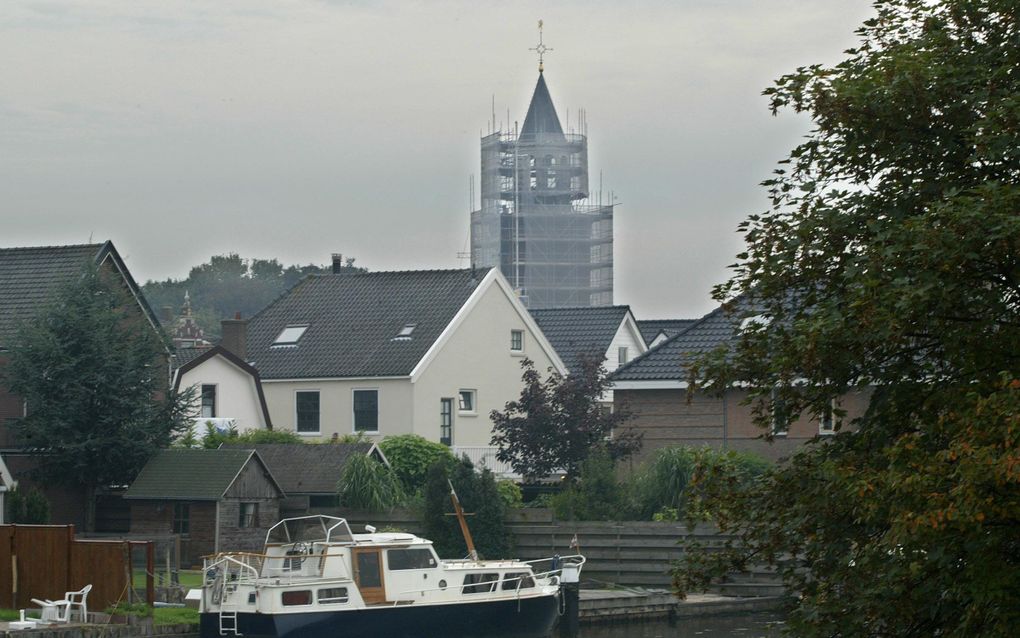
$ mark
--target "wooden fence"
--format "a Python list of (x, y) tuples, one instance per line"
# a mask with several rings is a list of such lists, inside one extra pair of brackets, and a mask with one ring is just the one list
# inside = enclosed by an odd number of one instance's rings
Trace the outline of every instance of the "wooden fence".
[[(88, 597), (89, 608), (100, 610), (120, 602), (131, 602), (137, 595), (133, 588), (144, 581), (144, 595), (147, 602), (153, 601), (152, 546), (149, 542), (86, 540), (75, 539), (74, 526), (22, 525), (0, 525), (0, 607), (24, 608), (34, 606), (30, 599), (62, 599), (65, 592), (79, 590), (90, 583), (94, 586)], [(146, 566), (140, 575), (132, 571), (132, 554), (144, 553)]]
[[(691, 531), (684, 524), (673, 522), (568, 522), (556, 521), (551, 510), (525, 508), (508, 512), (507, 523), (514, 536), (516, 558), (531, 560), (578, 553), (569, 546), (575, 534), (587, 561), (584, 571), (585, 580), (632, 586), (671, 587), (671, 578), (668, 572), (670, 562), (682, 556), (680, 541), (694, 536), (708, 552), (727, 541), (713, 526), (703, 525)], [(422, 533), (421, 521), (413, 512), (404, 510), (378, 513), (367, 513), (337, 508), (315, 512), (345, 517), (358, 532), (366, 522), (380, 529), (395, 528), (414, 533)]]

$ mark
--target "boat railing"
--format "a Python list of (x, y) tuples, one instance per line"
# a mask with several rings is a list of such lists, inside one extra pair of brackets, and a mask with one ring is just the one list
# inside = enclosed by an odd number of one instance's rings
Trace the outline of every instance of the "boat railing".
[[(215, 579), (222, 575), (226, 583), (248, 584), (260, 578), (271, 578), (282, 583), (288, 583), (313, 578), (320, 578), (324, 575), (328, 558), (341, 558), (344, 552), (329, 552), (327, 547), (320, 551), (295, 554), (270, 554), (246, 552), (221, 553), (205, 557), (204, 566), (206, 584), (212, 584)], [(342, 560), (332, 568), (338, 578), (349, 578), (346, 567)]]

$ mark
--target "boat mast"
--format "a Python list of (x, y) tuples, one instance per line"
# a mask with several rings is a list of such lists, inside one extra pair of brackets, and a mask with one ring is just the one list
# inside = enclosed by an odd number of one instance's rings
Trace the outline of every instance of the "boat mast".
[(448, 483), (450, 487), (451, 500), (463, 535), (466, 543), (470, 559), (478, 561), (478, 554), (475, 548), (471, 534), (466, 521), (465, 515), (451, 481), (448, 478)]

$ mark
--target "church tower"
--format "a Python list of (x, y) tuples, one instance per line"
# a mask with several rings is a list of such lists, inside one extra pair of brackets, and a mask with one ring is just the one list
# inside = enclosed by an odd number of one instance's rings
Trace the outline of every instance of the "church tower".
[(590, 199), (586, 125), (581, 117), (577, 130), (563, 130), (545, 79), (542, 55), (549, 49), (541, 43), (534, 49), (540, 54), (539, 77), (521, 130), (494, 132), (481, 138), (480, 209), (471, 213), (471, 254), (474, 265), (499, 267), (529, 308), (612, 305), (613, 301), (613, 203), (606, 204)]

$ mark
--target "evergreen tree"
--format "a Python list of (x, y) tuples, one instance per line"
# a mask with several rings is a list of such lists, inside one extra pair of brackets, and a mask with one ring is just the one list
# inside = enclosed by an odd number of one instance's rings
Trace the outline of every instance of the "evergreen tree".
[(189, 396), (173, 394), (168, 388), (165, 347), (118, 279), (90, 265), (76, 278), (60, 290), (51, 304), (33, 320), (22, 325), (11, 347), (4, 378), (11, 391), (25, 398), (29, 414), (11, 425), (21, 444), (46, 456), (38, 471), (42, 477), (57, 484), (85, 488), (84, 517), (87, 529), (93, 529), (95, 492), (100, 486), (128, 484), (155, 451), (170, 444), (173, 433), (182, 430)]

